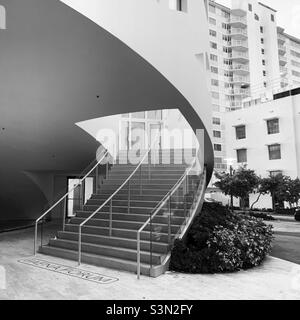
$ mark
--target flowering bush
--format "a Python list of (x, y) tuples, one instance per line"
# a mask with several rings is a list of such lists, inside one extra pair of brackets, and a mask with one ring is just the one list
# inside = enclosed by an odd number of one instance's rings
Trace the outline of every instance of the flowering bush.
[(271, 243), (273, 238), (272, 227), (267, 225), (261, 220), (247, 216), (236, 214), (217, 204), (205, 204), (201, 215), (196, 218), (187, 236), (186, 241), (177, 240), (173, 247), (170, 265), (170, 270), (195, 273), (206, 273), (231, 272), (254, 267), (259, 265), (264, 259), (271, 249)]

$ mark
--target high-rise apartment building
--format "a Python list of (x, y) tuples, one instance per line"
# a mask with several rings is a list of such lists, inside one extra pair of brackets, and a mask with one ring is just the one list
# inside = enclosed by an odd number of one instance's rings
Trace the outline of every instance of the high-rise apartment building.
[(227, 167), (227, 160), (225, 144), (225, 128), (224, 113), (252, 106), (273, 99), (273, 94), (292, 88), (300, 86), (300, 40), (284, 33), (284, 29), (277, 26), (276, 17), (276, 10), (256, 0), (232, 0), (231, 8), (226, 7), (212, 0), (208, 4), (208, 13), (210, 56), (211, 90), (213, 109), (213, 130), (212, 134), (215, 156), (215, 168), (223, 170)]

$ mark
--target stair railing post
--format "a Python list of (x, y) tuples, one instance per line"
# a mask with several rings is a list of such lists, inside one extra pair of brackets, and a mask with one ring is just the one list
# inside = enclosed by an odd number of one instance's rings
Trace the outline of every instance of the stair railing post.
[(109, 235), (111, 238), (112, 234), (112, 209), (113, 205), (112, 204), (113, 200), (111, 198), (110, 203), (110, 210), (109, 215), (110, 213), (109, 222)]
[(78, 266), (80, 266), (81, 262), (81, 225), (79, 225), (79, 229), (78, 238), (79, 236), (78, 241)]
[(99, 183), (99, 166), (96, 167), (96, 172), (95, 185), (96, 185), (95, 189), (95, 193), (99, 192), (98, 191)]
[(169, 208), (168, 223), (168, 242), (170, 246), (171, 243), (171, 195), (169, 198)]
[(140, 169), (140, 195), (142, 195), (142, 167), (141, 165), (139, 171)]
[(138, 232), (137, 235), (137, 279), (140, 279), (140, 272), (141, 268), (140, 263), (140, 232)]
[(84, 200), (83, 197), (83, 181), (81, 181), (80, 186), (80, 208), (82, 211), (83, 207)]
[(108, 174), (109, 170), (108, 165), (109, 167), (109, 163), (107, 160), (106, 165), (106, 174), (105, 178), (107, 181), (108, 177)]
[(63, 231), (65, 231), (66, 214), (66, 210), (67, 206), (66, 203), (67, 205), (67, 197), (65, 197), (63, 207)]
[(130, 180), (129, 178), (128, 185), (128, 214), (130, 213), (130, 209), (131, 199), (131, 185)]

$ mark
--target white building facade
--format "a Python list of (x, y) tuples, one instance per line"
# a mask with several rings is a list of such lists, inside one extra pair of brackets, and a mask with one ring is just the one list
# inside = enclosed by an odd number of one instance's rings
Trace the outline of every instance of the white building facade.
[[(247, 165), (247, 168), (254, 170), (260, 177), (267, 177), (271, 175), (283, 174), (295, 179), (300, 176), (300, 94), (299, 90), (288, 91), (288, 96), (269, 101), (246, 109), (239, 110), (226, 114), (225, 118), (226, 128), (226, 138), (227, 154), (233, 161), (233, 167), (236, 168), (243, 165)], [(271, 196), (267, 195), (262, 197), (255, 207), (260, 208), (272, 208), (272, 201)], [(250, 195), (250, 206), (256, 199), (258, 195)]]
[(208, 12), (210, 51), (211, 91), (213, 111), (213, 125), (212, 138), (215, 156), (215, 170), (223, 170), (227, 168), (229, 156), (226, 150), (225, 140), (226, 128), (225, 116), (226, 112), (257, 105), (273, 99), (273, 94), (300, 86), (300, 40), (285, 33), (283, 28), (277, 27), (276, 10), (255, 0), (232, 0), (231, 8), (226, 7), (214, 1), (209, 1)]

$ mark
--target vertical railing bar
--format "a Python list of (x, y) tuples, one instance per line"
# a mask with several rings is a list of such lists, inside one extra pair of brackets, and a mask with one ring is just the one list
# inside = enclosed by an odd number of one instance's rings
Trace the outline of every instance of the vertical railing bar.
[(169, 208), (168, 223), (168, 243), (170, 246), (171, 242), (171, 209), (172, 211), (171, 206), (171, 195), (169, 198)]
[(66, 214), (66, 209), (67, 205), (66, 207), (67, 202), (67, 198), (66, 196), (64, 200), (63, 211), (63, 231), (65, 231)]
[(98, 193), (99, 181), (99, 166), (97, 166), (96, 169), (96, 176), (95, 180), (96, 188), (95, 187), (96, 191), (95, 190), (96, 194)]
[(128, 215), (130, 212), (131, 198), (131, 184), (129, 179), (128, 184)]
[(81, 228), (82, 228), (80, 224), (79, 226), (79, 230), (78, 237), (79, 235), (78, 244), (78, 264), (80, 267), (81, 261), (81, 232), (82, 232)]
[(110, 216), (109, 220), (110, 218), (109, 223), (109, 235), (111, 238), (112, 234), (112, 213), (113, 203), (113, 199), (111, 199), (110, 204)]
[(140, 166), (140, 195), (142, 195), (142, 166)]
[(140, 263), (140, 232), (138, 232), (137, 235), (137, 279), (140, 279), (140, 272), (141, 268)]

